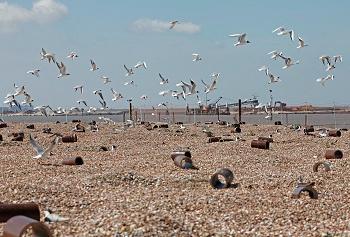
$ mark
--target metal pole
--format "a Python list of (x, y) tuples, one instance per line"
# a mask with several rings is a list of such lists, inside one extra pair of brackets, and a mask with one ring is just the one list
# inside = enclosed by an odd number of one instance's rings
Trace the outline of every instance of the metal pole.
[(126, 121), (126, 113), (127, 112), (123, 111), (123, 123), (127, 122)]
[(218, 105), (216, 103), (217, 115), (217, 120), (219, 123), (220, 119), (220, 113)]
[(129, 103), (129, 120), (132, 120), (132, 104), (130, 100)]
[(158, 122), (160, 122), (160, 112), (158, 112)]
[(241, 99), (239, 99), (238, 102), (238, 107), (239, 105), (238, 112), (239, 120), (238, 121), (240, 125), (241, 123)]
[(272, 90), (268, 90), (270, 91), (270, 120), (271, 122), (273, 118), (272, 117), (272, 107), (273, 99), (272, 94)]
[(172, 117), (173, 120), (173, 123), (175, 123), (175, 112), (173, 110), (172, 115), (173, 119)]

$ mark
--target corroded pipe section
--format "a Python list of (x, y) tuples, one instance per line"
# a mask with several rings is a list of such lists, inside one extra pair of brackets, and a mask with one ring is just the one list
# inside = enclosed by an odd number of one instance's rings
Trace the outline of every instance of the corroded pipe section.
[(268, 141), (269, 143), (273, 143), (273, 138), (271, 137), (258, 137), (258, 140), (261, 141)]
[(304, 129), (304, 133), (307, 134), (308, 134), (315, 131), (313, 126), (312, 125), (310, 126), (306, 126)]
[(269, 142), (265, 140), (252, 140), (251, 145), (252, 148), (267, 149), (269, 149)]
[(173, 151), (171, 154), (171, 158), (174, 162), (174, 159), (178, 156), (185, 156), (191, 158), (192, 156), (191, 157), (191, 152), (188, 150), (182, 150), (180, 151)]
[[(226, 168), (222, 168), (214, 173), (211, 177), (209, 181), (211, 186), (216, 189), (221, 189), (230, 187), (233, 180), (234, 176), (232, 171)], [(224, 180), (224, 182), (221, 182), (219, 178), (221, 176)]]
[(192, 159), (189, 157), (183, 155), (179, 155), (174, 158), (174, 164), (179, 167), (185, 169), (189, 169), (194, 168), (193, 166)]
[(319, 166), (321, 166), (322, 165), (327, 173), (329, 171), (331, 170), (331, 166), (330, 163), (323, 161), (322, 161), (315, 163), (313, 166), (313, 170), (314, 172), (318, 172)]
[(273, 124), (278, 125), (282, 125), (281, 121), (275, 121), (275, 123)]
[(24, 204), (0, 204), (0, 223), (8, 221), (12, 217), (20, 215), (29, 217), (36, 220), (40, 220), (40, 213), (39, 206), (35, 203), (28, 203)]
[(340, 137), (341, 135), (341, 131), (337, 130), (332, 130), (328, 132), (328, 136), (333, 137)]
[(29, 218), (25, 216), (15, 216), (7, 221), (6, 225), (4, 226), (3, 237), (20, 237), (22, 236), (26, 233), (27, 229), (28, 231), (31, 227), (33, 236), (40, 237), (51, 237), (52, 235), (49, 228), (43, 223), (40, 223), (39, 221)]
[(340, 150), (326, 150), (325, 157), (327, 159), (339, 159), (343, 158), (343, 152)]
[(6, 128), (7, 126), (7, 124), (5, 123), (0, 123), (0, 128)]
[(63, 136), (62, 138), (62, 142), (65, 143), (72, 143), (77, 142), (77, 135), (75, 134), (68, 136)]
[(210, 137), (209, 136), (208, 143), (219, 142), (220, 142), (221, 138), (222, 137)]
[(83, 158), (79, 156), (77, 157), (67, 158), (62, 161), (62, 164), (65, 165), (83, 165), (84, 163), (83, 159), (81, 159)]
[(316, 190), (313, 188), (314, 184), (315, 183), (298, 183), (297, 187), (295, 189), (292, 194), (292, 198), (296, 199), (300, 198), (302, 192), (307, 192), (310, 198), (312, 199), (316, 199), (318, 198), (318, 194)]

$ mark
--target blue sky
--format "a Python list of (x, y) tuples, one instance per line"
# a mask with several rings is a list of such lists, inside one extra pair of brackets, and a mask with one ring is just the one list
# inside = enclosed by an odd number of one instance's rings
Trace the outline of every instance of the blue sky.
[[(217, 90), (207, 96), (213, 100), (221, 96), (225, 97), (223, 102), (231, 102), (257, 95), (262, 102), (268, 102), (268, 89), (272, 89), (275, 98), (291, 104), (313, 103), (318, 105), (349, 104), (348, 91), (350, 85), (347, 74), (350, 51), (348, 42), (350, 31), (348, 26), (350, 1), (339, 1), (245, 1), (173, 1), (156, 0), (142, 1), (59, 0), (9, 0), (0, 2), (0, 46), (2, 71), (0, 93), (3, 97), (13, 90), (13, 83), (24, 85), (34, 100), (34, 105), (75, 106), (78, 99), (86, 99), (90, 106), (99, 106), (98, 99), (91, 91), (101, 88), (110, 108), (126, 107), (128, 98), (133, 98), (135, 104), (154, 105), (165, 101), (177, 105), (183, 105), (184, 101), (159, 96), (157, 92), (168, 89), (179, 89), (174, 85), (182, 80), (187, 81), (191, 78), (198, 84), (198, 88), (202, 93), (203, 89), (200, 79), (209, 82), (211, 72), (220, 72), (221, 76), (217, 85)], [(337, 65), (333, 72), (335, 79), (323, 87), (315, 80), (328, 74), (318, 58), (324, 54), (332, 56), (339, 54), (343, 55), (344, 61)], [(40, 59), (40, 51), (42, 47), (56, 54), (57, 59), (64, 62), (72, 75), (64, 79), (57, 79), (58, 71), (56, 66)], [(298, 43), (271, 33), (277, 26), (284, 26), (292, 29), (311, 46), (296, 50)], [(184, 27), (190, 23), (196, 27), (191, 33), (191, 27), (185, 32), (170, 30), (155, 31), (154, 27), (146, 24), (152, 20), (159, 22), (180, 21)], [(302, 63), (286, 70), (282, 70), (283, 62), (271, 60), (266, 53), (276, 49)], [(131, 67), (139, 61), (147, 61), (148, 70), (137, 70), (132, 77), (137, 86), (133, 88), (124, 86), (123, 82), (127, 81), (123, 64)], [(243, 47), (233, 47), (234, 41), (228, 34), (246, 32), (251, 44)], [(268, 65), (271, 71), (283, 81), (269, 86), (266, 76), (257, 70), (261, 65)], [(111, 101), (111, 87), (124, 95), (125, 99), (115, 102)], [(94, 72), (88, 71), (90, 58), (95, 60), (101, 70)], [(27, 74), (26, 71), (36, 68), (42, 69), (40, 79)], [(159, 84), (158, 73), (162, 73), (170, 82), (166, 87)], [(32, 10), (33, 4), (39, 4), (50, 9), (45, 13)], [(73, 87), (83, 83), (85, 91), (82, 96), (74, 92)], [(72, 51), (76, 51), (80, 57), (73, 62), (65, 57)], [(113, 82), (104, 86), (99, 77), (103, 75), (110, 77)], [(194, 52), (200, 53), (203, 59), (201, 62), (192, 62), (192, 56)], [(134, 23), (146, 21), (144, 29), (137, 28)], [(149, 101), (141, 102), (139, 97), (144, 94), (148, 95)], [(190, 104), (195, 104), (195, 97), (187, 99)], [(17, 13), (26, 10), (31, 14)], [(204, 92), (199, 95), (204, 102)]]

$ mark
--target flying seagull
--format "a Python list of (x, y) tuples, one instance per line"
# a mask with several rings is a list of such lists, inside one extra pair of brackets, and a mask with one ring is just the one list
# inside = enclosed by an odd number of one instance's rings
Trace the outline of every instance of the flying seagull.
[(133, 69), (131, 68), (127, 68), (125, 64), (124, 63), (124, 67), (127, 72), (125, 76), (132, 76), (130, 75), (134, 74)]
[(72, 88), (75, 90), (76, 93), (79, 89), (80, 91), (80, 93), (83, 94), (83, 85), (78, 85)]
[(40, 51), (41, 56), (41, 60), (47, 59), (50, 64), (52, 60), (54, 63), (56, 62), (54, 56), (56, 55), (52, 53), (47, 53), (43, 47), (41, 53)]
[(217, 82), (217, 78), (215, 78), (210, 85), (206, 84), (203, 80), (201, 80), (205, 87), (205, 91), (204, 91), (206, 94), (210, 92), (211, 91), (215, 90), (217, 88), (215, 87)]
[(169, 29), (174, 29), (172, 28), (176, 27), (174, 26), (180, 22), (176, 20), (174, 21), (172, 21), (169, 23), (170, 25)]
[(101, 79), (102, 79), (104, 84), (106, 84), (110, 82), (112, 82), (108, 77), (104, 76), (102, 76)]
[(36, 151), (37, 155), (32, 158), (35, 159), (44, 158), (50, 155), (50, 153), (57, 144), (59, 140), (60, 137), (56, 135), (56, 136), (52, 142), (50, 143), (49, 147), (45, 150), (40, 146), (37, 143), (34, 139), (30, 133), (30, 143), (35, 151)]
[(307, 44), (305, 44), (304, 40), (300, 37), (298, 37), (299, 45), (297, 46), (298, 50), (299, 48), (303, 48), (304, 47), (309, 45)]
[(167, 78), (166, 80), (159, 72), (159, 76), (161, 79), (160, 84), (163, 85), (168, 83), (169, 82)]
[(87, 108), (88, 106), (85, 100), (78, 100), (77, 103), (80, 104), (84, 104)]
[(191, 78), (190, 80), (190, 84), (186, 83), (182, 81), (181, 81), (183, 85), (189, 89), (189, 92), (185, 95), (193, 95), (199, 92), (195, 90), (196, 88), (196, 84)]
[(281, 36), (285, 35), (289, 35), (289, 36), (292, 41), (294, 41), (294, 31), (292, 30), (288, 30), (283, 27), (280, 27), (276, 28), (276, 29), (272, 31), (272, 33), (276, 33), (277, 31), (277, 35)]
[(76, 52), (72, 52), (68, 54), (70, 55), (67, 56), (67, 58), (71, 58), (73, 60), (78, 57), (77, 53)]
[(273, 51), (272, 51), (268, 53), (267, 54), (267, 55), (271, 55), (271, 59), (275, 59), (275, 60), (279, 57), (283, 56), (283, 53), (281, 52), (279, 52), (275, 50)]
[(192, 56), (193, 56), (193, 60), (191, 61), (196, 62), (202, 60), (202, 59), (198, 53), (193, 53)]
[(33, 69), (35, 70), (31, 70), (27, 71), (27, 74), (31, 74), (37, 77), (41, 76), (39, 75), (40, 69)]
[(334, 80), (334, 75), (328, 75), (325, 77), (316, 79), (316, 81), (321, 83), (322, 86), (325, 86), (325, 82), (329, 80)]
[(66, 67), (63, 63), (62, 61), (61, 64), (60, 64), (56, 62), (57, 67), (59, 68), (60, 74), (59, 73), (58, 78), (64, 77), (69, 75), (71, 74), (66, 72)]
[(112, 88), (111, 87), (112, 94), (113, 96), (112, 101), (116, 101), (123, 98), (122, 94), (117, 92)]
[(246, 35), (248, 34), (244, 33), (240, 33), (242, 34), (230, 34), (229, 37), (238, 37), (238, 42), (234, 44), (234, 46), (238, 46), (248, 44), (246, 43), (251, 43), (250, 41), (246, 40)]
[(91, 58), (90, 61), (91, 66), (90, 71), (95, 71), (99, 69), (99, 66), (98, 68), (96, 64)]
[(92, 92), (95, 93), (93, 94), (100, 96), (100, 98), (104, 101), (103, 95), (102, 94), (102, 90), (96, 90)]
[(145, 61), (142, 62), (141, 61), (137, 62), (137, 64), (133, 67), (137, 68), (144, 67), (142, 68), (147, 69), (147, 65)]
[(22, 104), (28, 104), (31, 108), (32, 106), (32, 104), (30, 104), (34, 101), (28, 93), (24, 91), (23, 95), (25, 96), (24, 102), (23, 100), (21, 103)]

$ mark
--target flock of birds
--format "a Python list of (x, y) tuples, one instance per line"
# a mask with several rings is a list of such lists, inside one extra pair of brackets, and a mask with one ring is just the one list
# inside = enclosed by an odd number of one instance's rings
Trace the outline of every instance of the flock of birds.
[[(101, 107), (99, 108), (89, 106), (87, 101), (83, 99), (78, 100), (79, 107), (72, 107), (68, 110), (60, 107), (54, 110), (48, 105), (44, 105), (32, 108), (44, 115), (48, 117), (47, 109), (49, 109), (55, 114), (67, 114), (73, 112), (81, 112), (85, 111), (89, 113), (97, 111), (98, 109), (105, 110), (109, 109), (107, 102), (101, 89), (97, 89), (92, 92), (97, 96)], [(197, 87), (197, 83), (190, 78), (189, 82), (181, 81), (175, 84), (176, 89), (166, 89), (159, 92), (158, 94), (163, 97), (168, 96), (178, 99), (182, 98), (186, 102), (188, 96), (196, 96), (198, 105), (202, 104)], [(33, 100), (31, 95), (27, 91), (24, 86), (18, 86), (14, 84), (15, 89), (13, 93), (8, 93), (3, 102), (11, 107), (16, 107), (21, 110), (21, 105), (28, 105), (32, 107)], [(65, 64), (61, 61), (57, 61), (54, 53), (48, 52), (43, 47), (40, 53), (42, 60), (46, 60), (50, 63), (56, 64), (59, 72), (57, 78), (66, 78), (70, 75)], [(129, 67), (124, 64), (124, 68), (126, 72), (125, 76), (129, 79), (123, 83), (126, 86), (135, 86), (135, 82), (131, 78), (137, 71), (143, 69), (147, 71), (148, 67), (145, 61), (138, 61), (134, 67)], [(301, 62), (298, 60), (294, 60), (290, 57), (286, 56), (283, 52), (276, 50), (267, 53), (272, 59), (276, 60), (278, 59), (282, 60), (284, 64), (282, 68), (287, 69)], [(342, 55), (337, 55), (332, 57), (327, 55), (322, 55), (320, 58), (322, 64), (326, 66), (326, 73), (334, 70), (336, 64), (342, 62)], [(220, 77), (220, 73), (212, 73), (210, 83), (201, 80), (204, 88), (203, 92), (207, 94), (215, 90), (218, 81)], [(268, 84), (280, 82), (280, 77), (270, 71), (269, 67), (264, 65), (257, 70), (264, 72), (268, 79)], [(229, 37), (237, 38), (237, 42), (234, 43), (234, 46), (243, 46), (251, 43), (247, 38), (247, 33), (241, 33), (239, 34), (230, 34)], [(290, 30), (283, 27), (279, 27), (271, 32), (275, 33), (279, 36), (288, 36), (291, 41), (294, 41), (294, 30)], [(110, 88), (112, 95), (112, 101), (117, 101), (125, 97), (122, 93)], [(325, 86), (326, 81), (333, 80), (335, 75), (330, 74), (324, 77), (315, 80)], [(159, 84), (165, 87), (169, 83), (169, 79), (160, 73), (158, 75), (160, 80)], [(298, 50), (309, 45), (298, 35)], [(100, 69), (94, 61), (90, 58), (90, 71), (94, 72)], [(82, 96), (84, 93), (84, 85), (78, 85), (72, 88)], [(26, 72), (36, 77), (40, 77), (40, 69), (34, 69)], [(199, 63), (202, 59), (199, 53), (192, 53), (193, 61)], [(79, 57), (76, 52), (72, 52), (67, 55), (67, 59), (75, 60)], [(102, 83), (105, 85), (112, 82), (110, 78), (106, 76), (101, 76)], [(181, 23), (178, 21), (169, 22), (169, 30), (173, 29), (176, 25)], [(168, 109), (167, 102), (158, 103), (158, 107), (164, 106)], [(140, 96), (140, 100), (147, 100), (148, 96), (144, 94)], [(16, 97), (22, 95), (24, 96), (23, 101), (19, 102)], [(256, 108), (262, 107), (261, 105)]]

